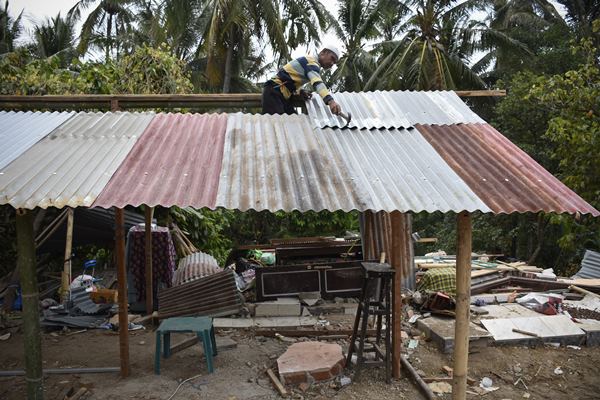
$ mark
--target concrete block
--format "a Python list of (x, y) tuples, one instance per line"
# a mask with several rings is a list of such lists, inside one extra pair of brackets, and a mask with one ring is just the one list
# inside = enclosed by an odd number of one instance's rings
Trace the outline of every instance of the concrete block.
[(254, 315), (257, 317), (278, 316), (301, 316), (301, 305), (298, 299), (290, 298), (279, 298), (275, 301), (261, 302), (255, 304), (255, 311)]
[(299, 384), (303, 382), (310, 383), (329, 380), (339, 375), (342, 371), (342, 367), (344, 360), (342, 349), (338, 344), (311, 341), (292, 344), (283, 355), (278, 358), (277, 362), (279, 374), (281, 379), (284, 384)]

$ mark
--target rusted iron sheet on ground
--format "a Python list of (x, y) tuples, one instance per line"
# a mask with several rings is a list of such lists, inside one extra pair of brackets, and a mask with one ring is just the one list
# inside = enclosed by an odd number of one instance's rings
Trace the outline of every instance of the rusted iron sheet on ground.
[(158, 291), (159, 317), (160, 319), (179, 316), (209, 316), (213, 317), (230, 315), (238, 313), (241, 310), (243, 303), (242, 299), (237, 289), (233, 270), (227, 270), (222, 272), (187, 283)]

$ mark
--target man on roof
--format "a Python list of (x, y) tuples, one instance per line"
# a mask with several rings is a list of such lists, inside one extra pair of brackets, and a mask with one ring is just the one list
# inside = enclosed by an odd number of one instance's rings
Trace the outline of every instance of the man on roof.
[(318, 93), (333, 114), (338, 115), (341, 111), (341, 107), (335, 101), (331, 95), (327, 86), (323, 83), (320, 72), (321, 68), (328, 69), (339, 61), (340, 51), (335, 45), (328, 45), (323, 47), (317, 56), (309, 56), (301, 57), (291, 61), (285, 65), (269, 80), (265, 83), (262, 95), (262, 108), (263, 114), (295, 114), (296, 112), (291, 102), (291, 96), (297, 92), (302, 95), (305, 99), (309, 99), (311, 94), (300, 89), (302, 86), (310, 82), (315, 92)]

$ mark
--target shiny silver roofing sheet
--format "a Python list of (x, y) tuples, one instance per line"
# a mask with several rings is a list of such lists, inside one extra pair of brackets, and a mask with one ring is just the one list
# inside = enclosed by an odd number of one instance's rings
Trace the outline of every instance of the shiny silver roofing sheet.
[(479, 210), (486, 212), (491, 211), (446, 163), (418, 131), (411, 129), (369, 130), (313, 129), (308, 116), (253, 115), (237, 113), (229, 114), (222, 167), (216, 205), (232, 209), (281, 210), (348, 210), (422, 211)]
[[(462, 101), (455, 92), (449, 91), (424, 92), (420, 91), (377, 91), (373, 92), (347, 92), (333, 93), (333, 98), (341, 105), (343, 112), (352, 114), (352, 120), (349, 125), (350, 128), (368, 129), (381, 128), (406, 128), (418, 124), (432, 124), (441, 125), (463, 123), (481, 123), (485, 122)], [(346, 124), (342, 118), (331, 114), (328, 107), (319, 96), (314, 96), (307, 104), (308, 113), (313, 121), (313, 125), (320, 128), (327, 127), (342, 127)]]
[(154, 113), (81, 113), (76, 115), (33, 146), (10, 164), (0, 170), (0, 204), (9, 204), (16, 208), (33, 208), (90, 206), (96, 198), (154, 116)]
[(75, 114), (75, 112), (26, 112), (0, 111), (0, 169), (2, 169), (36, 143)]

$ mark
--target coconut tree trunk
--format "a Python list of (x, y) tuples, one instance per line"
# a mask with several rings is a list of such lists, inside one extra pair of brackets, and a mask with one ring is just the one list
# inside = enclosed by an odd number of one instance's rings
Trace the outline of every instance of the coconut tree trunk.
[(110, 13), (107, 20), (106, 37), (105, 52), (106, 62), (110, 61), (109, 60), (111, 47), (111, 41), (112, 21), (112, 16)]
[(224, 74), (223, 89), (223, 93), (229, 93), (231, 85), (232, 66), (233, 60), (233, 45), (230, 44), (227, 50), (225, 63)]

